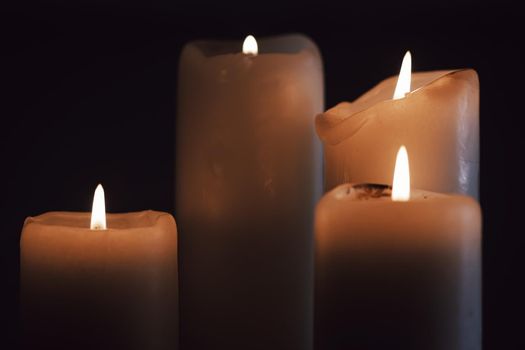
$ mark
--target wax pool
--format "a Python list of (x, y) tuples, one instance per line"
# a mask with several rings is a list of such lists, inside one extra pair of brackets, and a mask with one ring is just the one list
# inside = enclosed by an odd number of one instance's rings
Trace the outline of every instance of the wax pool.
[(178, 349), (178, 300), (177, 231), (174, 219), (170, 214), (152, 211), (107, 215), (108, 230), (90, 230), (90, 213), (52, 212), (26, 219), (22, 233), (21, 242), (21, 305), (24, 348), (32, 349)]

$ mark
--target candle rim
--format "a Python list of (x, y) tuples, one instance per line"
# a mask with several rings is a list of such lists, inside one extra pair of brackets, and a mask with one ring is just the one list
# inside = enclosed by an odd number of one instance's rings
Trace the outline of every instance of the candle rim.
[[(262, 37), (256, 37), (259, 48), (258, 55), (253, 57), (272, 55), (297, 55), (307, 51), (312, 51), (319, 52), (317, 46), (313, 40), (305, 34), (299, 33), (289, 33), (286, 34)], [(242, 45), (244, 38), (237, 40), (201, 39), (190, 42), (185, 45), (182, 52), (189, 50), (193, 50), (198, 54), (200, 58), (212, 59), (221, 57), (238, 55), (248, 56), (242, 53)], [(272, 45), (277, 45), (288, 50), (274, 51), (267, 48)], [(285, 42), (292, 41), (295, 45), (287, 45), (278, 42)], [(225, 47), (226, 44), (227, 49), (219, 49)]]
[(24, 226), (31, 224), (53, 227), (71, 228), (76, 230), (97, 231), (103, 232), (124, 230), (143, 229), (153, 227), (157, 224), (162, 217), (171, 216), (168, 212), (149, 210), (142, 211), (119, 213), (107, 213), (108, 228), (103, 230), (92, 230), (90, 227), (91, 212), (55, 211), (47, 212), (39, 215), (27, 217), (24, 222)]
[[(387, 202), (398, 203), (402, 205), (409, 202), (423, 202), (428, 200), (432, 200), (440, 198), (446, 198), (455, 194), (441, 193), (418, 189), (411, 189), (412, 194), (408, 201), (394, 201), (391, 199), (392, 185), (364, 182), (354, 182), (352, 183), (345, 183), (339, 185), (327, 192), (326, 196), (330, 196), (338, 200), (344, 200), (354, 202)], [(356, 195), (355, 189), (363, 188), (367, 187), (381, 191), (380, 195), (376, 195), (362, 196)]]
[[(475, 74), (475, 78), (478, 79), (477, 72), (471, 68), (463, 68), (465, 69), (447, 70), (441, 70), (418, 72), (414, 72), (411, 74), (422, 74), (420, 73), (437, 74), (434, 78), (410, 92), (406, 98), (395, 100), (390, 98), (379, 101), (363, 109), (358, 110), (352, 113), (336, 114), (332, 112), (337, 108), (345, 104), (349, 106), (357, 102), (363, 95), (351, 102), (344, 101), (339, 103), (326, 111), (317, 115), (315, 119), (316, 130), (319, 137), (325, 142), (332, 145), (336, 145), (355, 134), (369, 121), (370, 111), (383, 105), (397, 103), (405, 103), (408, 98), (417, 96), (429, 88), (435, 85), (442, 79), (463, 73), (472, 72)], [(365, 93), (366, 94), (376, 89), (382, 84), (396, 79), (397, 76), (391, 76), (377, 84)], [(349, 132), (335, 132), (340, 128), (348, 125)]]

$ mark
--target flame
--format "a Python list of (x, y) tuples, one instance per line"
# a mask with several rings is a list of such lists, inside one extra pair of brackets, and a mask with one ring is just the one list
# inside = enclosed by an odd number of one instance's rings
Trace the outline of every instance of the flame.
[(251, 35), (248, 35), (245, 39), (243, 43), (242, 52), (245, 54), (252, 55), (256, 56), (258, 53), (258, 47), (256, 39)]
[(410, 51), (407, 51), (403, 59), (398, 79), (395, 89), (393, 97), (394, 100), (403, 98), (406, 94), (410, 92), (411, 80), (411, 69), (412, 61)]
[(104, 192), (103, 188), (101, 184), (99, 184), (96, 189), (94, 195), (92, 210), (90, 229), (95, 230), (103, 230), (107, 229), (106, 222), (105, 199)]
[(408, 156), (407, 151), (404, 145), (400, 147), (400, 148), (397, 154), (394, 172), (393, 182), (392, 189), (392, 194), (391, 196), (393, 201), (408, 201), (410, 198), (410, 176)]

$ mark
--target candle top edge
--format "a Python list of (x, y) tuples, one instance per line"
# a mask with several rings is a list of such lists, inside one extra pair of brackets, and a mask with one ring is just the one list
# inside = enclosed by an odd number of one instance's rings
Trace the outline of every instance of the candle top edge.
[[(308, 50), (318, 52), (318, 48), (312, 39), (303, 34), (287, 34), (275, 36), (256, 38), (259, 48), (258, 56), (270, 54), (287, 54), (291, 55), (300, 53)], [(225, 40), (211, 39), (209, 40), (197, 40), (187, 43), (184, 48), (183, 52), (190, 50), (195, 52), (204, 58), (211, 58), (229, 55), (243, 55), (242, 50), (243, 39), (237, 40)]]
[[(155, 226), (162, 217), (172, 218), (172, 215), (166, 212), (147, 210), (142, 211), (123, 213), (110, 213), (106, 214), (107, 218), (108, 226), (107, 230), (101, 230), (99, 231), (141, 228), (146, 228)], [(79, 212), (53, 211), (26, 218), (24, 226), (32, 224), (47, 226), (68, 227), (78, 229), (83, 229), (91, 231), (90, 226), (91, 212)]]
[(392, 76), (382, 81), (369, 90), (352, 102), (343, 101), (322, 113), (318, 114), (315, 120), (317, 133), (322, 140), (331, 144), (336, 144), (353, 135), (365, 124), (369, 116), (373, 114), (381, 114), (379, 108), (396, 108), (403, 105), (412, 99), (424, 95), (434, 87), (441, 90), (440, 86), (448, 86), (448, 83), (439, 85), (442, 82), (446, 82), (445, 78), (450, 78), (450, 81), (455, 81), (454, 77), (461, 77), (472, 82), (473, 87), (478, 80), (475, 69), (465, 68), (466, 69), (426, 71), (412, 73), (413, 88), (411, 92), (407, 94), (405, 98), (394, 100), (391, 96), (396, 84), (397, 76)]
[(405, 202), (396, 202), (391, 199), (392, 189), (391, 185), (368, 183), (346, 183), (338, 186), (327, 192), (326, 196), (331, 197), (337, 200), (342, 200), (354, 202), (380, 202), (399, 203), (399, 206), (409, 202), (421, 202), (451, 198), (462, 198), (475, 200), (470, 197), (464, 195), (453, 193), (441, 193), (417, 189), (411, 189), (410, 199)]

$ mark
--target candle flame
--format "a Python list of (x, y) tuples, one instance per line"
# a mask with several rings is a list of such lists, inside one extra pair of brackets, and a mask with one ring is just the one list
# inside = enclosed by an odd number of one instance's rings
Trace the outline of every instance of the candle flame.
[(243, 53), (248, 55), (252, 55), (256, 56), (258, 53), (258, 45), (256, 40), (253, 35), (248, 35), (245, 39), (243, 43), (242, 50)]
[(100, 183), (95, 190), (92, 208), (91, 222), (90, 227), (93, 230), (103, 230), (107, 229), (106, 222), (105, 199), (103, 187)]
[(403, 59), (398, 79), (395, 89), (393, 97), (394, 100), (403, 98), (406, 94), (410, 92), (411, 84), (411, 68), (412, 62), (411, 55), (410, 51), (407, 51)]
[(404, 145), (400, 147), (400, 148), (397, 154), (394, 172), (393, 182), (392, 189), (392, 194), (391, 196), (393, 201), (408, 201), (410, 198), (410, 178), (409, 163), (407, 151)]

